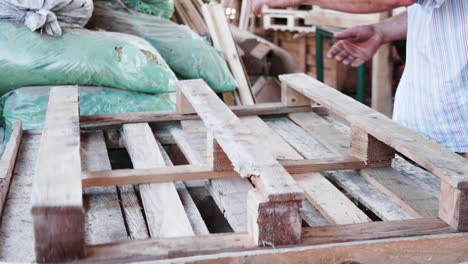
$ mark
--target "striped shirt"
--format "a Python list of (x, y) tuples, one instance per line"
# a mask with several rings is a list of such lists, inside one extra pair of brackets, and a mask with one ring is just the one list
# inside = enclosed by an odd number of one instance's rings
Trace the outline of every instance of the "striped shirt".
[(395, 101), (394, 120), (403, 125), (435, 141), (456, 152), (468, 152), (468, 0), (419, 0), (419, 2), (408, 8), (408, 27), (406, 67), (397, 91)]

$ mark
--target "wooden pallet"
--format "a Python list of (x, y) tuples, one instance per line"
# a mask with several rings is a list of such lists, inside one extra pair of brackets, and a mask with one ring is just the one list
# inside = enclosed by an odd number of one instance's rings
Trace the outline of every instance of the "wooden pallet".
[[(468, 236), (467, 213), (468, 164), (465, 159), (413, 132), (394, 123), (384, 116), (304, 74), (282, 75), (282, 103), (228, 108), (202, 80), (179, 81), (177, 111), (80, 116), (77, 87), (52, 88), (43, 135), (20, 135), (20, 126), (16, 125), (10, 142), (0, 164), (11, 176), (20, 140), (24, 139), (0, 227), (0, 255), (15, 254), (10, 244), (14, 237), (22, 237), (17, 243), (16, 254), (23, 254), (33, 240), (37, 261), (48, 262), (76, 259), (86, 262), (112, 263), (156, 260), (180, 263), (321, 263), (353, 261), (359, 263), (425, 263), (429, 259), (434, 263), (454, 263), (468, 260)], [(210, 194), (235, 232), (210, 235), (187, 190), (189, 183), (195, 180), (205, 180)], [(102, 129), (121, 128), (120, 139), (113, 143), (119, 147), (126, 147), (134, 169), (110, 169)], [(176, 144), (190, 164), (173, 166), (159, 143)], [(131, 206), (136, 183), (146, 217), (146, 231), (140, 232), (132, 225), (143, 212)], [(14, 211), (29, 207), (22, 197), (28, 197), (32, 188), (32, 218)], [(329, 117), (321, 117), (317, 113), (325, 114), (324, 109), (349, 123), (351, 130)], [(30, 177), (31, 156), (28, 147), (37, 150), (34, 177)], [(403, 155), (434, 174), (423, 171), (403, 160), (399, 155)], [(115, 198), (111, 199), (100, 197), (104, 187)], [(120, 206), (116, 196), (117, 190), (124, 217), (112, 211)], [(112, 242), (84, 242), (102, 240), (104, 236), (113, 236)], [(28, 239), (28, 226), (34, 229), (34, 239)], [(4, 228), (23, 225), (23, 230)], [(4, 183), (1, 197), (10, 186)], [(127, 233), (136, 240), (123, 240)], [(159, 132), (154, 134), (148, 122)], [(106, 132), (109, 142), (113, 137)], [(101, 213), (100, 221), (94, 218)]]
[(282, 31), (303, 32), (305, 33), (310, 32), (315, 32), (315, 27), (305, 24), (306, 18), (310, 13), (312, 11), (299, 10), (291, 8), (284, 9), (276, 8), (269, 8), (265, 6), (262, 9), (263, 24), (265, 29), (269, 29)]

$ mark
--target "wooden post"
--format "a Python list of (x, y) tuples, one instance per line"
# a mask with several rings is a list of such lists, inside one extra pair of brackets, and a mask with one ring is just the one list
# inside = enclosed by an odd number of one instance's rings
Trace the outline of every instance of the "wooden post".
[(32, 203), (32, 216), (34, 231), (36, 259), (39, 262), (59, 262), (73, 260), (84, 256), (84, 238), (85, 232), (83, 203), (82, 198), (79, 118), (78, 89), (75, 85), (70, 87), (55, 87), (51, 89), (47, 113), (41, 139), (33, 182)]
[(286, 106), (306, 106), (311, 105), (312, 101), (297, 91), (287, 86), (286, 84), (282, 83), (281, 86), (281, 99), (282, 103)]
[(453, 187), (449, 184), (442, 180), (441, 183), (441, 194), (439, 204), (439, 217), (447, 223), (458, 231), (463, 232), (468, 232), (468, 190), (463, 190), (457, 189)]
[(214, 172), (215, 171), (232, 171), (233, 167), (231, 162), (226, 154), (221, 147), (213, 137), (211, 133), (207, 133), (207, 140), (208, 148), (207, 146), (208, 156), (208, 164), (213, 167)]
[(177, 84), (176, 89), (176, 111), (180, 114), (192, 114), (196, 113), (192, 106), (188, 101), (186, 97), (181, 93), (180, 89)]
[(369, 162), (376, 162), (389, 161), (389, 166), (391, 165), (391, 161), (395, 156), (395, 150), (384, 143), (378, 140), (374, 137), (363, 130), (355, 126), (352, 126), (351, 133), (351, 149), (352, 155), (362, 160)]
[(259, 246), (273, 246), (293, 244), (297, 244), (301, 242), (302, 223), (300, 211), (302, 207), (302, 200), (294, 200), (278, 202), (270, 202), (256, 190), (252, 190), (248, 192), (247, 203), (247, 211), (248, 231)]

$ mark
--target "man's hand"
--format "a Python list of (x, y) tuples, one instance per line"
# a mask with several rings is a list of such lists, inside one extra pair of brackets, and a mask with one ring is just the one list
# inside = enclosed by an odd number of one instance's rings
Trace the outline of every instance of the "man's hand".
[(384, 43), (384, 35), (373, 25), (366, 25), (362, 26), (355, 26), (335, 36), (336, 38), (341, 40), (332, 46), (328, 53), (328, 58), (334, 58), (346, 65), (350, 65), (353, 67), (357, 67), (372, 57), (380, 46)]

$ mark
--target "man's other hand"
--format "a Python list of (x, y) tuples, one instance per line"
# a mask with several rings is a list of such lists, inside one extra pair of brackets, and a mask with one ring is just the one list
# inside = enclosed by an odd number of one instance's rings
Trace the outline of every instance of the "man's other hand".
[(356, 26), (336, 35), (335, 38), (340, 39), (340, 40), (332, 46), (328, 53), (328, 58), (334, 58), (346, 65), (349, 65), (353, 67), (357, 67), (372, 57), (383, 43), (383, 35), (372, 25), (365, 25), (361, 26)]

